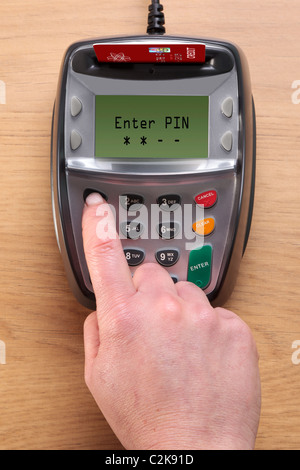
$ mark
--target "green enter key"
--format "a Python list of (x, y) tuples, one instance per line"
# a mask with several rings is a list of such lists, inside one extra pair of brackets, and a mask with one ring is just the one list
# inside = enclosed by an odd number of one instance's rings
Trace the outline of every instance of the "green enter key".
[(211, 279), (212, 257), (212, 245), (206, 245), (190, 252), (189, 260), (188, 273), (188, 281), (192, 282), (202, 289), (205, 289), (209, 284)]

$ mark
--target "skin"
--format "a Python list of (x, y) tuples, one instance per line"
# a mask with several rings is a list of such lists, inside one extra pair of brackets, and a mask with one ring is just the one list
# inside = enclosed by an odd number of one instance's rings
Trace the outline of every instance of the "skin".
[[(253, 449), (258, 429), (261, 399), (257, 349), (250, 328), (233, 312), (220, 308), (212, 308), (204, 293), (196, 286), (185, 281), (174, 284), (166, 270), (157, 264), (144, 264), (137, 269), (133, 278), (128, 267), (109, 207), (99, 194), (91, 194), (86, 201), (82, 219), (84, 248), (97, 302), (97, 311), (89, 315), (84, 326), (85, 358), (85, 379), (88, 387), (103, 414), (118, 438), (126, 449), (173, 449)], [(102, 234), (104, 226), (110, 230)]]

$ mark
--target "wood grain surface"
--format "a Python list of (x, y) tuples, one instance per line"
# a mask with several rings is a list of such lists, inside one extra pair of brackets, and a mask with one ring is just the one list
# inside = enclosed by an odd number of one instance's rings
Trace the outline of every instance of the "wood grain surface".
[[(85, 385), (83, 377), (83, 322), (89, 312), (80, 306), (69, 291), (55, 237), (52, 218), (50, 190), (50, 140), (51, 118), (61, 60), (66, 49), (72, 42), (93, 37), (127, 34), (141, 34), (145, 33), (148, 0), (111, 1), (37, 0), (1, 0), (0, 5), (0, 80), (6, 83), (6, 104), (0, 104), (0, 262), (0, 340), (6, 343), (6, 365), (0, 364), (0, 449), (123, 449), (98, 409)], [(300, 337), (300, 105), (294, 104), (292, 83), (300, 78), (300, 0), (232, 1), (164, 0), (167, 23), (167, 33), (219, 38), (235, 42), (244, 50), (249, 62), (256, 108), (258, 133), (256, 194), (252, 231), (235, 290), (226, 305), (244, 319), (252, 329), (259, 349), (263, 399), (261, 421), (256, 445), (257, 449), (300, 449), (300, 366), (292, 363), (292, 343)]]

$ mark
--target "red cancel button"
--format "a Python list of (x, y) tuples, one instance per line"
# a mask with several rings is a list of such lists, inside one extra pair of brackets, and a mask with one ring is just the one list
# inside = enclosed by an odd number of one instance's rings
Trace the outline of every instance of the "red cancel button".
[(209, 190), (211, 191), (207, 191), (200, 194), (195, 197), (195, 202), (199, 205), (203, 205), (205, 209), (206, 208), (209, 208), (213, 206), (216, 203), (217, 199), (217, 192), (214, 190)]

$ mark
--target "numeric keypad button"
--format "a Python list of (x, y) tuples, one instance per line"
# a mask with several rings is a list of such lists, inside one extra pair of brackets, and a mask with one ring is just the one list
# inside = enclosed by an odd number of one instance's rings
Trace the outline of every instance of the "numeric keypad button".
[(164, 239), (168, 239), (169, 240), (175, 238), (180, 232), (180, 224), (177, 222), (168, 222), (164, 223), (160, 223), (157, 227), (157, 231), (160, 237)]
[(120, 202), (123, 208), (128, 211), (133, 210), (139, 210), (142, 206), (144, 204), (144, 200), (143, 196), (134, 194), (124, 194), (120, 196)]
[(179, 195), (173, 194), (166, 194), (168, 195), (159, 196), (157, 200), (157, 204), (159, 205), (160, 209), (164, 210), (168, 212), (173, 212), (177, 209), (178, 209), (181, 203), (181, 198)]
[(179, 259), (179, 251), (176, 249), (162, 249), (158, 251), (157, 251), (155, 257), (156, 255), (156, 259), (159, 264), (165, 267), (170, 267), (177, 263)]
[(142, 234), (144, 230), (142, 223), (133, 221), (129, 221), (121, 223), (120, 228), (122, 233), (127, 239), (131, 239), (135, 240), (141, 237)]
[(124, 254), (129, 266), (137, 266), (141, 264), (144, 260), (145, 256), (145, 254), (143, 250), (135, 249), (127, 248), (129, 249), (124, 249)]
[(98, 193), (102, 196), (105, 201), (108, 201), (108, 197), (102, 192), (96, 189), (88, 188), (84, 191), (83, 196), (84, 202), (88, 196), (93, 193)]

